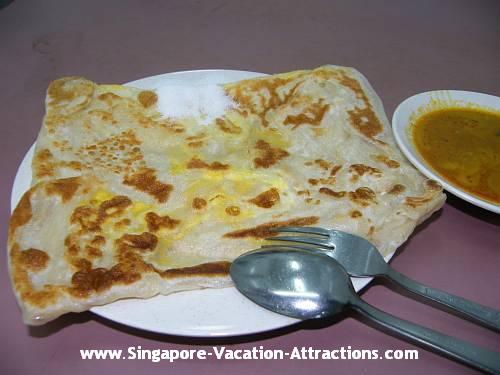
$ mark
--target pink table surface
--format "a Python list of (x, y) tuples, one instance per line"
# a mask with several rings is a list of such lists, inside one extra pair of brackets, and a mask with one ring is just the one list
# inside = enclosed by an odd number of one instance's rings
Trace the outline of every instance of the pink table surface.
[[(238, 69), (273, 73), (318, 66), (329, 63), (355, 67), (366, 75), (384, 102), (389, 118), (398, 103), (414, 93), (442, 88), (471, 90), (500, 95), (500, 3), (493, 1), (353, 1), (347, 2), (309, 1), (41, 1), (16, 0), (0, 11), (0, 89), (1, 243), (6, 244), (10, 190), (18, 164), (37, 135), (43, 114), (45, 89), (50, 81), (63, 75), (82, 75), (99, 82), (125, 82), (151, 75), (182, 70), (213, 68)], [(42, 327), (28, 328), (21, 321), (8, 278), (5, 252), (1, 252), (0, 291), (1, 311), (0, 374), (82, 374), (217, 373), (265, 374), (272, 373), (379, 374), (418, 373), (467, 374), (476, 371), (420, 348), (420, 358), (414, 361), (364, 360), (268, 360), (256, 361), (190, 360), (173, 362), (81, 360), (79, 349), (125, 349), (131, 345), (151, 349), (196, 349), (222, 345), (234, 349), (258, 347), (291, 351), (295, 347), (333, 350), (350, 345), (354, 349), (413, 349), (413, 345), (375, 329), (351, 314), (333, 324), (304, 323), (296, 327), (248, 337), (208, 340), (150, 334), (109, 322), (90, 313), (70, 314)], [(396, 269), (424, 283), (493, 307), (500, 310), (500, 217), (451, 197), (444, 209), (419, 228), (391, 262)], [(400, 317), (500, 352), (500, 335), (391, 290), (382, 284), (374, 284), (362, 294), (366, 301)]]

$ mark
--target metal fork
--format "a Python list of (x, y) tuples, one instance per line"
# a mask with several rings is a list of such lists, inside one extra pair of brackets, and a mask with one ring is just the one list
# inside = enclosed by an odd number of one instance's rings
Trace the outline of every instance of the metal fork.
[(349, 275), (357, 277), (384, 277), (412, 292), (455, 310), (476, 321), (481, 323), (489, 328), (500, 331), (500, 311), (476, 303), (468, 300), (421, 284), (407, 277), (393, 269), (384, 259), (375, 246), (363, 238), (359, 236), (337, 230), (314, 227), (280, 227), (271, 230), (275, 232), (287, 232), (308, 234), (308, 236), (293, 235), (270, 237), (266, 240), (275, 241), (286, 241), (296, 243), (292, 245), (264, 245), (265, 248), (275, 248), (284, 247), (316, 252), (326, 253), (338, 261), (345, 269)]

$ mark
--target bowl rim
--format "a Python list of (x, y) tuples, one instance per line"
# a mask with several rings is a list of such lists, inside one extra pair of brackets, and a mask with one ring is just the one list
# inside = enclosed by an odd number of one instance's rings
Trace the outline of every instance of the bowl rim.
[(396, 108), (392, 117), (392, 129), (394, 137), (398, 146), (407, 159), (424, 175), (439, 182), (445, 190), (462, 199), (472, 204), (487, 210), (500, 214), (500, 204), (494, 204), (469, 193), (453, 184), (434, 171), (432, 167), (419, 155), (409, 137), (410, 117), (416, 111), (424, 106), (432, 99), (436, 97), (443, 96), (455, 102), (459, 106), (462, 104), (473, 104), (482, 107), (500, 110), (500, 97), (493, 95), (477, 92), (461, 90), (435, 90), (419, 93), (411, 96), (402, 101)]

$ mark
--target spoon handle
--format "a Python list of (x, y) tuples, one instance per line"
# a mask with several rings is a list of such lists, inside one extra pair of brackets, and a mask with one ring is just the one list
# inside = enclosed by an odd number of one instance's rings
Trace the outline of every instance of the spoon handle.
[(473, 319), (494, 330), (500, 331), (500, 311), (490, 308), (460, 297), (435, 289), (419, 283), (407, 277), (391, 268), (388, 268), (385, 276), (394, 282), (414, 293), (449, 307)]
[(441, 353), (468, 364), (483, 371), (496, 374), (500, 374), (500, 354), (458, 339), (395, 317), (373, 307), (360, 299), (357, 299), (352, 302), (352, 307), (357, 311), (384, 327), (416, 342), (431, 348)]

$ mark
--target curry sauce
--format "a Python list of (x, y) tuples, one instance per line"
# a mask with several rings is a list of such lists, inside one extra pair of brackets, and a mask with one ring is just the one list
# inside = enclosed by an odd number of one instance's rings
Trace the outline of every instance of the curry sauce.
[(448, 181), (464, 190), (492, 203), (500, 204), (500, 113), (473, 108), (460, 108), (456, 107), (436, 110), (425, 114), (416, 119), (412, 128), (413, 140), (417, 150), (428, 164), (439, 174)]

